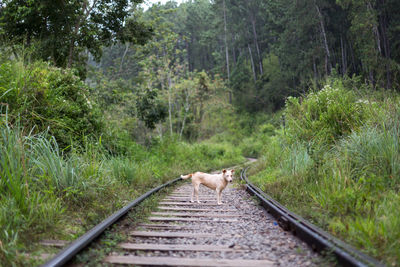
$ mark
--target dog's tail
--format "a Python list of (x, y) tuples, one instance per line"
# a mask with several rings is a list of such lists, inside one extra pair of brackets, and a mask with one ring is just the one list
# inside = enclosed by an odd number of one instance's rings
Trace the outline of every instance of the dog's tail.
[(186, 175), (181, 175), (182, 180), (183, 179), (187, 179), (192, 177), (193, 175), (194, 174), (190, 174)]

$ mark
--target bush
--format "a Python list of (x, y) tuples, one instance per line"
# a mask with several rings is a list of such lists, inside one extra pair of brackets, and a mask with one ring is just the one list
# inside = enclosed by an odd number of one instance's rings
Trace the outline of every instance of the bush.
[(257, 172), (250, 178), (264, 190), (290, 209), (367, 253), (382, 260), (389, 265), (397, 266), (400, 258), (399, 250), (400, 222), (399, 218), (400, 162), (400, 103), (398, 94), (376, 91), (364, 91), (362, 98), (355, 94), (364, 90), (353, 87), (356, 82), (333, 80), (320, 91), (311, 93), (302, 98), (289, 98), (286, 103), (286, 113), (287, 128), (282, 132), (277, 130), (275, 136), (270, 137), (263, 151), (263, 155), (252, 172)]
[[(82, 136), (99, 135), (102, 129), (101, 116), (99, 111), (95, 105), (88, 99), (89, 92), (86, 86), (72, 70), (67, 70), (51, 67), (48, 63), (38, 62), (29, 65), (25, 65), (20, 62), (5, 62), (0, 65), (0, 102), (3, 106), (7, 106), (10, 122), (13, 123), (18, 119), (24, 127), (30, 129), (34, 128), (36, 132), (48, 131), (51, 135), (55, 137), (60, 147), (65, 149), (70, 143), (82, 144)], [(0, 112), (6, 112), (6, 108), (3, 107)]]
[(303, 98), (297, 98), (289, 97), (287, 100), (285, 113), (287, 124), (287, 128), (288, 140), (297, 140), (312, 144), (332, 144), (340, 138), (349, 134), (363, 125), (363, 121), (369, 116), (364, 102), (358, 100), (354, 92), (343, 88), (341, 80), (336, 80), (330, 84), (325, 85), (323, 89), (317, 92), (311, 92)]

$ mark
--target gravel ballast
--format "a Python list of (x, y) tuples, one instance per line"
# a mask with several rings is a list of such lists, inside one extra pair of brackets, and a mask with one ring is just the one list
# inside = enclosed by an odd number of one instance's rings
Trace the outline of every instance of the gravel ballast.
[[(267, 213), (243, 188), (230, 185), (223, 191), (222, 197), (223, 205), (207, 205), (216, 203), (216, 196), (215, 192), (203, 186), (200, 186), (200, 203), (190, 203), (190, 195), (192, 191), (192, 183), (188, 182), (177, 188), (168, 196), (168, 203), (180, 203), (178, 204), (160, 204), (159, 207), (169, 207), (165, 209), (158, 209), (153, 212), (162, 212), (162, 215), (151, 215), (156, 219), (145, 224), (155, 224), (155, 227), (139, 226), (130, 231), (142, 231), (177, 233), (193, 233), (194, 237), (147, 237), (131, 235), (127, 238), (126, 243), (143, 244), (149, 244), (192, 245), (206, 245), (219, 246), (232, 249), (228, 251), (171, 251), (125, 250), (123, 254), (115, 252), (110, 255), (115, 256), (171, 257), (177, 258), (200, 259), (249, 260), (270, 260), (274, 266), (319, 266), (326, 263), (319, 255), (314, 252), (303, 242), (290, 233), (283, 230), (272, 216)], [(195, 221), (163, 221), (162, 218), (193, 218)], [(177, 227), (165, 227), (165, 225), (180, 225)], [(178, 210), (168, 210), (168, 208), (177, 208)], [(225, 215), (230, 215), (225, 218), (219, 215)], [(196, 216), (188, 216), (189, 212)], [(197, 237), (202, 232), (203, 236)], [(202, 209), (199, 211), (190, 209)], [(170, 216), (164, 213), (171, 213)], [(203, 235), (207, 233), (212, 235)], [(161, 217), (160, 221), (156, 220)]]

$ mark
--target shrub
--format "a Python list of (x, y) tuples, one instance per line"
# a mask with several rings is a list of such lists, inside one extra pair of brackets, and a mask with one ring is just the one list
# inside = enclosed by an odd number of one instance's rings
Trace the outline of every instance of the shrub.
[(320, 91), (311, 93), (303, 98), (288, 98), (285, 111), (287, 126), (284, 132), (276, 131), (276, 136), (271, 137), (263, 152), (263, 156), (253, 172), (259, 172), (250, 178), (264, 190), (290, 209), (357, 247), (365, 252), (394, 266), (399, 262), (399, 214), (400, 166), (400, 104), (398, 94), (376, 91), (365, 91), (361, 99), (358, 95), (362, 90), (354, 88), (352, 83), (345, 83), (340, 80), (334, 80)]
[(357, 130), (361, 126), (368, 115), (364, 102), (358, 100), (354, 92), (343, 88), (341, 80), (336, 80), (331, 84), (325, 85), (323, 89), (317, 92), (312, 92), (303, 98), (296, 98), (290, 97), (287, 99), (285, 112), (287, 124), (287, 132), (289, 136), (288, 140), (298, 140), (308, 143), (331, 144), (343, 136), (350, 134), (353, 130)]
[[(11, 123), (14, 123), (18, 118), (23, 126), (31, 130), (34, 126), (36, 132), (41, 132), (47, 130), (55, 138), (62, 149), (73, 143), (82, 143), (82, 136), (93, 135), (99, 135), (102, 128), (101, 118), (100, 113), (95, 105), (88, 98), (88, 89), (82, 81), (76, 76), (72, 70), (66, 70), (53, 67), (46, 63), (42, 62), (37, 62), (29, 65), (25, 65), (20, 62), (5, 62), (0, 65), (0, 102), (8, 107), (8, 111)], [(4, 107), (0, 112), (5, 112)]]

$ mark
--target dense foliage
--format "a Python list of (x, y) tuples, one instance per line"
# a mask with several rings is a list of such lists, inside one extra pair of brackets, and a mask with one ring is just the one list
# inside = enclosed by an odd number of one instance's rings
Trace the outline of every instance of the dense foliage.
[(327, 84), (320, 91), (314, 92), (310, 92), (305, 99), (290, 97), (287, 100), (285, 112), (288, 128), (286, 132), (291, 140), (310, 142), (332, 144), (340, 138), (351, 133), (354, 130), (358, 129), (367, 115), (366, 104), (362, 99), (358, 100), (356, 93), (343, 88), (343, 83), (337, 82), (331, 85)]
[(399, 130), (400, 104), (397, 91), (400, 85), (400, 7), (397, 0), (316, 0), (312, 1), (268, 0), (188, 0), (181, 4), (171, 1), (144, 9), (139, 6), (141, 0), (52, 1), (48, 0), (4, 0), (0, 5), (0, 265), (30, 265), (39, 263), (25, 254), (47, 252), (37, 241), (50, 238), (71, 240), (133, 198), (154, 186), (184, 172), (215, 169), (242, 162), (244, 156), (260, 157), (251, 178), (277, 199), (337, 236), (393, 266), (400, 262), (399, 180), (400, 170)]
[[(153, 6), (145, 12), (144, 17), (150, 19), (157, 17), (157, 24), (162, 23), (168, 25), (169, 31), (163, 31), (162, 38), (172, 38), (175, 49), (182, 52), (172, 54), (171, 63), (178, 59), (191, 72), (203, 70), (212, 75), (218, 74), (228, 82), (235, 105), (246, 111), (275, 111), (284, 106), (286, 96), (298, 96), (314, 85), (323, 83), (325, 77), (331, 74), (351, 77), (355, 74), (374, 88), (390, 88), (399, 86), (400, 55), (399, 51), (400, 29), (400, 7), (396, 0), (378, 0), (370, 1), (348, 0), (334, 1), (318, 0), (314, 1), (266, 0), (239, 1), (235, 0), (194, 0), (179, 4), (171, 0), (164, 5)], [(120, 46), (109, 49), (103, 58), (103, 69), (114, 66), (113, 77), (137, 74), (141, 66), (134, 60), (138, 55), (134, 47)], [(148, 50), (149, 53), (158, 57), (165, 55), (162, 50)]]
[[(377, 258), (382, 259), (389, 265), (397, 266), (400, 258), (398, 240), (400, 236), (400, 222), (398, 216), (400, 204), (398, 195), (400, 188), (399, 177), (400, 165), (399, 122), (400, 108), (398, 95), (384, 94), (361, 89), (357, 81), (336, 79), (327, 82), (321, 91), (310, 93), (303, 98), (288, 98), (284, 112), (286, 119), (286, 127), (279, 130), (275, 136), (265, 139), (265, 144), (261, 160), (252, 172), (260, 172), (251, 178), (260, 186), (280, 202), (334, 234)], [(349, 88), (360, 88), (357, 94)]]
[(77, 144), (82, 143), (85, 136), (90, 136), (95, 137), (100, 136), (102, 128), (101, 115), (96, 103), (91, 103), (89, 99), (89, 89), (72, 71), (53, 67), (46, 63), (40, 62), (29, 65), (25, 65), (21, 62), (9, 61), (0, 64), (0, 98), (2, 113), (8, 115), (8, 121), (13, 124), (21, 124), (28, 129), (32, 129), (36, 132), (40, 132), (47, 131), (50, 135), (54, 136), (59, 145), (64, 148), (72, 144)]
[(36, 0), (29, 1), (13, 0), (6, 0), (0, 3), (0, 40), (10, 44), (16, 57), (19, 57), (15, 47), (25, 47), (33, 49), (32, 56), (36, 59), (48, 60), (60, 67), (75, 67), (80, 70), (81, 75), (84, 76), (88, 52), (98, 60), (101, 55), (101, 47), (116, 41), (124, 41), (128, 40), (135, 43), (143, 43), (152, 29), (138, 22), (132, 14), (129, 20), (125, 23), (130, 14), (129, 8), (131, 4), (136, 5), (143, 0), (123, 0), (113, 1), (109, 0), (91, 1), (72, 0), (68, 1)]
[(2, 241), (0, 251), (0, 262), (5, 265), (17, 265), (24, 266), (33, 264), (35, 258), (27, 257), (20, 253), (23, 245), (22, 251), (38, 250), (36, 242), (50, 237), (67, 240), (73, 240), (80, 236), (84, 231), (123, 206), (126, 202), (139, 196), (149, 189), (183, 173), (196, 169), (209, 170), (232, 164), (243, 160), (239, 149), (223, 143), (210, 143), (190, 145), (171, 138), (154, 144), (148, 150), (131, 141), (127, 143), (129, 154), (122, 156), (111, 156), (105, 152), (101, 144), (87, 143), (85, 152), (72, 151), (65, 155), (53, 138), (47, 134), (26, 134), (22, 128), (9, 126), (7, 121), (2, 121), (0, 128), (0, 237)]

